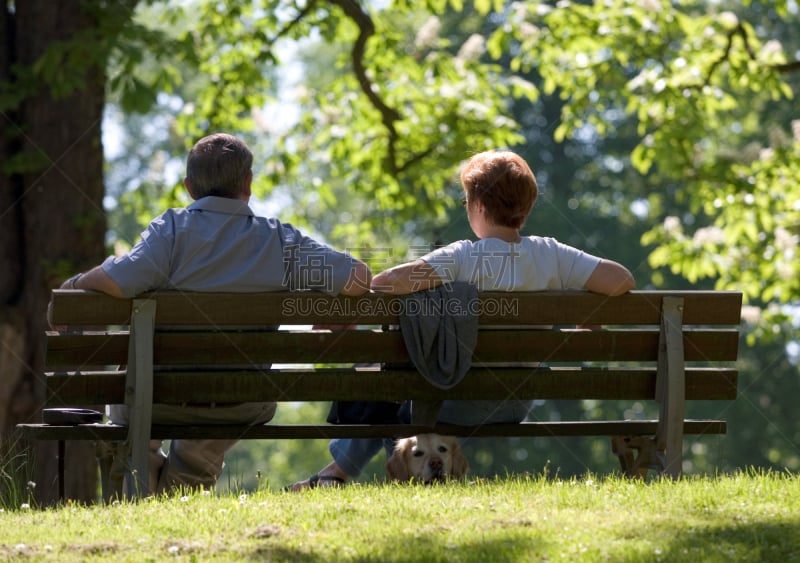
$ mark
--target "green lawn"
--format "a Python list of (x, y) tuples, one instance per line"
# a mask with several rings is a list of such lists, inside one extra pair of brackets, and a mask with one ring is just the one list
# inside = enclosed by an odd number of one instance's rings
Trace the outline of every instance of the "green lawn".
[(93, 507), (69, 506), (47, 510), (25, 507), (0, 513), (0, 558), (16, 560), (71, 560), (140, 561), (149, 560), (214, 561), (270, 560), (285, 561), (719, 561), (800, 561), (800, 479), (793, 474), (742, 474), (645, 483), (614, 477), (591, 477), (567, 481), (539, 478), (514, 478), (430, 486), (373, 484), (290, 493), (264, 491), (243, 496), (202, 494)]

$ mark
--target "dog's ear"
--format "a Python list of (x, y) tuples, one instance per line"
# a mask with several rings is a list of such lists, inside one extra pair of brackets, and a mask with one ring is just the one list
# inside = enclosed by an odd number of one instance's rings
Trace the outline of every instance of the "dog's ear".
[(409, 481), (411, 477), (406, 458), (406, 448), (403, 447), (403, 443), (402, 442), (397, 445), (392, 454), (387, 461), (386, 466), (386, 471), (390, 479), (400, 481)]
[(469, 464), (458, 443), (457, 442), (452, 451), (452, 475), (459, 478), (464, 477), (469, 469)]

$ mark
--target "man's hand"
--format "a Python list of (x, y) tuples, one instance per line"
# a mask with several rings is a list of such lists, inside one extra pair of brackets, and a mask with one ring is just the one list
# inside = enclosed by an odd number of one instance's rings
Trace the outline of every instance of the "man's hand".
[(52, 314), (53, 304), (52, 300), (48, 303), (47, 312), (47, 321), (49, 326), (51, 330), (56, 331), (62, 333), (66, 332), (68, 328), (66, 325), (54, 325), (52, 319)]
[(367, 264), (354, 258), (355, 262), (349, 278), (340, 292), (340, 295), (351, 296), (358, 296), (369, 292), (372, 279), (372, 273)]

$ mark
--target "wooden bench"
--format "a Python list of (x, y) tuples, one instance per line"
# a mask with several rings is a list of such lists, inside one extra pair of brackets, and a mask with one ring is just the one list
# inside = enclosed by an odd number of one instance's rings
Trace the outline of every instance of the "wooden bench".
[[(54, 290), (53, 323), (70, 326), (68, 333), (48, 333), (46, 408), (126, 403), (132, 412), (129, 427), (108, 424), (68, 425), (24, 424), (19, 427), (27, 440), (59, 440), (62, 488), (64, 442), (72, 440), (128, 441), (132, 448), (132, 464), (138, 475), (147, 476), (147, 443), (150, 438), (327, 439), (335, 437), (400, 437), (429, 432), (465, 436), (609, 436), (626, 475), (643, 476), (650, 467), (673, 477), (681, 473), (683, 435), (725, 434), (725, 420), (685, 420), (685, 401), (736, 399), (737, 392), (736, 360), (742, 295), (738, 292), (676, 291), (636, 291), (614, 298), (582, 292), (480, 293), (480, 330), (471, 369), (462, 382), (446, 392), (430, 384), (410, 366), (400, 331), (381, 329), (397, 323), (403, 299), (378, 294), (334, 298), (310, 292), (243, 294), (157, 292), (127, 301), (85, 291)], [(581, 420), (476, 426), (278, 424), (210, 426), (151, 425), (152, 403), (195, 404), (271, 401), (506, 399), (511, 397), (528, 399), (658, 401), (657, 420)], [(317, 325), (358, 325), (358, 330), (322, 331), (308, 328)], [(260, 369), (265, 364), (298, 364), (278, 369)], [(393, 368), (358, 368), (354, 364), (389, 365)], [(145, 479), (140, 479), (141, 493), (147, 493)]]

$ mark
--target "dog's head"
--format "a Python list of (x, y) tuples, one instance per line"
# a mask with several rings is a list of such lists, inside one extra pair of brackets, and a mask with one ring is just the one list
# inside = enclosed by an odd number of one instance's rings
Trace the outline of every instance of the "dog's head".
[(458, 441), (455, 437), (435, 434), (424, 434), (399, 440), (386, 465), (387, 473), (391, 479), (401, 481), (408, 481), (412, 479), (427, 484), (437, 481), (443, 481), (449, 478), (459, 478), (464, 476), (468, 470), (468, 463), (460, 448)]

